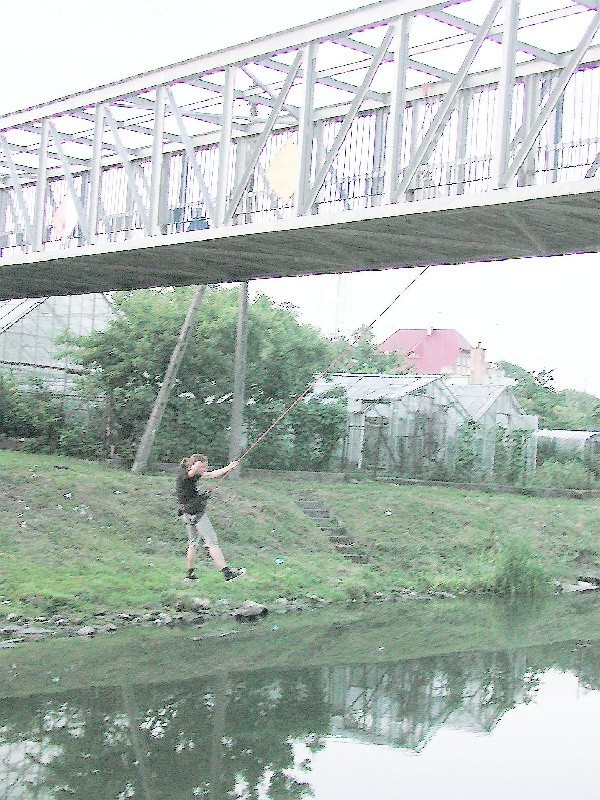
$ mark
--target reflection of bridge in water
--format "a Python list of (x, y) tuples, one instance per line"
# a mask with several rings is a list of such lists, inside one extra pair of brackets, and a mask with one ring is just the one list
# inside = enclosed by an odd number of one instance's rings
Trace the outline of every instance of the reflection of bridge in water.
[(383, 0), (383, 2), (0, 118), (0, 298), (62, 294), (157, 285), (225, 282), (260, 277), (594, 251), (599, 250), (600, 82), (597, 3), (592, 0), (568, 0), (562, 9), (516, 0)]

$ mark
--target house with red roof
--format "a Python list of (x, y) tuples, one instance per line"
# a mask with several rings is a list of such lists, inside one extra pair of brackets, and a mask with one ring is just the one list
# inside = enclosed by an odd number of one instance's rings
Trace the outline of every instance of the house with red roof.
[(426, 375), (440, 374), (465, 378), (469, 383), (478, 384), (489, 382), (493, 378), (503, 377), (503, 374), (496, 365), (486, 362), (484, 349), (479, 342), (477, 347), (473, 347), (462, 334), (453, 329), (428, 329), (399, 329), (385, 340), (379, 347), (380, 352), (385, 353), (395, 352), (404, 358), (404, 362), (411, 368), (411, 372)]

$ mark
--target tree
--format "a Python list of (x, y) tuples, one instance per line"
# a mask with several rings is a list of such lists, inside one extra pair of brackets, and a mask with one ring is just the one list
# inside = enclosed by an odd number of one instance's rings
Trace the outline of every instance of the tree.
[(597, 413), (600, 408), (599, 399), (587, 393), (573, 390), (556, 390), (553, 385), (553, 370), (545, 370), (531, 372), (508, 362), (499, 362), (507, 375), (516, 379), (515, 395), (527, 413), (537, 415), (541, 428), (564, 430), (596, 430), (600, 417)]
[[(72, 358), (91, 372), (81, 380), (86, 391), (114, 398), (115, 444), (118, 454), (131, 459), (157, 392), (189, 302), (190, 289), (166, 291), (145, 290), (116, 296), (120, 313), (107, 329), (71, 343)], [(182, 454), (210, 443), (210, 458), (220, 462), (227, 458), (238, 289), (214, 288), (206, 292), (204, 303), (154, 446), (154, 460), (178, 460)], [(262, 294), (249, 305), (248, 335), (246, 428), (251, 443), (310, 385), (314, 377), (329, 365), (343, 344), (325, 339), (316, 328), (299, 323), (293, 306), (279, 306)], [(345, 409), (343, 401), (329, 398), (327, 405), (315, 400), (303, 400), (249, 456), (247, 465), (317, 469), (327, 466), (343, 431)], [(346, 354), (346, 364), (354, 363), (363, 371), (378, 371), (384, 363), (391, 366), (396, 360), (377, 353), (371, 338), (366, 337)]]
[[(353, 334), (352, 339), (355, 343), (343, 356), (335, 367), (335, 372), (347, 372), (359, 374), (406, 374), (411, 368), (405, 364), (402, 356), (396, 352), (384, 353), (379, 351), (374, 341), (374, 335), (371, 329), (359, 329)], [(334, 352), (339, 355), (348, 349), (348, 342), (342, 338), (333, 339)]]

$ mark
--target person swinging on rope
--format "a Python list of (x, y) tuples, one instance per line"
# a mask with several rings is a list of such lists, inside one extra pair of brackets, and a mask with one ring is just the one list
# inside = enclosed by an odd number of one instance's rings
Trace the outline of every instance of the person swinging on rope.
[(188, 535), (187, 564), (186, 580), (197, 580), (194, 568), (198, 547), (202, 541), (215, 566), (221, 570), (226, 581), (230, 581), (244, 574), (245, 568), (232, 568), (228, 566), (218, 542), (216, 533), (205, 511), (212, 489), (202, 490), (199, 485), (202, 480), (224, 477), (239, 465), (239, 461), (233, 461), (225, 467), (209, 471), (207, 455), (193, 454), (181, 460), (176, 482), (176, 495), (179, 503), (178, 514), (185, 523)]

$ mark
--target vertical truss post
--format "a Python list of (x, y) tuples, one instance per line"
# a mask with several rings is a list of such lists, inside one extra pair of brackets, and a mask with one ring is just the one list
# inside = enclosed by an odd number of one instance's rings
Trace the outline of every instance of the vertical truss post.
[(49, 120), (45, 119), (42, 123), (40, 142), (39, 157), (36, 188), (34, 214), (34, 237), (33, 246), (34, 250), (39, 251), (42, 249), (44, 236), (44, 226), (47, 172), (49, 138), (50, 134), (49, 124)]
[(570, 55), (558, 79), (547, 100), (527, 134), (520, 148), (506, 172), (502, 180), (502, 186), (508, 185), (516, 175), (538, 136), (548, 119), (550, 114), (556, 106), (568, 83), (580, 64), (584, 54), (590, 45), (596, 33), (600, 27), (600, 10), (597, 10), (577, 47)]
[(519, 20), (519, 6), (520, 0), (504, 0), (504, 8), (505, 16), (502, 40), (502, 61), (498, 91), (497, 116), (496, 121), (495, 166), (492, 184), (494, 188), (498, 188), (507, 165), (511, 129), (513, 94), (515, 75), (517, 37)]
[(471, 99), (471, 91), (467, 89), (463, 89), (460, 94), (458, 109), (457, 131), (456, 154), (456, 194), (460, 195), (464, 194), (466, 171), (467, 136), (469, 107)]
[(303, 94), (300, 112), (298, 139), (299, 151), (299, 160), (298, 183), (295, 196), (294, 211), (297, 216), (303, 213), (306, 191), (310, 183), (311, 173), (311, 164), (313, 141), (314, 91), (316, 68), (316, 58), (317, 46), (316, 42), (310, 42), (304, 49), (304, 60), (302, 72), (303, 88)]
[(387, 117), (389, 116), (385, 108), (379, 108), (375, 113), (375, 119), (374, 142), (371, 173), (371, 176), (367, 178), (367, 183), (365, 190), (371, 206), (379, 205), (383, 191), (383, 181), (385, 166), (385, 137)]
[(225, 83), (223, 89), (223, 106), (219, 149), (217, 198), (216, 207), (216, 225), (220, 227), (224, 224), (227, 204), (229, 177), (229, 169), (232, 146), (232, 131), (234, 90), (236, 66), (227, 66), (225, 74)]
[[(528, 132), (534, 123), (541, 101), (541, 85), (538, 76), (535, 75), (526, 77), (524, 84), (523, 130)], [(532, 184), (532, 172), (535, 168), (535, 162), (534, 153), (530, 150), (525, 159), (517, 175), (517, 180), (519, 186)]]
[[(411, 110), (411, 124), (410, 139), (406, 161), (409, 164), (417, 148), (418, 135), (420, 130), (419, 121), (421, 113), (423, 111), (423, 118), (426, 111), (426, 108), (423, 101), (413, 100), (410, 106)], [(406, 200), (412, 200), (414, 193), (407, 188), (406, 195)], [(396, 190), (396, 196), (400, 195)]]
[[(248, 312), (248, 281), (239, 285), (238, 312), (236, 328), (236, 342), (234, 362), (234, 381), (230, 428), (229, 453), (229, 462), (241, 456), (244, 446), (244, 417), (245, 395), (247, 350)], [(231, 476), (237, 477), (238, 469)]]
[(159, 205), (158, 222), (158, 232), (162, 234), (166, 232), (166, 227), (168, 220), (168, 213), (169, 191), (172, 161), (171, 157), (167, 154), (163, 154), (162, 159)]
[[(182, 156), (179, 180), (178, 204), (182, 212), (180, 223), (178, 223), (180, 227), (176, 228), (178, 232), (184, 230), (185, 209), (187, 204), (188, 182), (188, 167), (190, 163), (188, 151)], [(216, 224), (215, 218), (213, 217), (213, 223)]]
[[(142, 200), (136, 201), (137, 191), (134, 186), (132, 190), (131, 180), (135, 178), (128, 178), (125, 211), (125, 220), (123, 224), (127, 226), (122, 228), (126, 240), (130, 239), (133, 231), (134, 223), (135, 225), (134, 217), (136, 209)], [(140, 216), (143, 214), (140, 210)]]
[[(251, 148), (253, 137), (244, 136), (237, 140), (236, 147), (236, 157), (234, 171), (234, 185), (240, 180), (248, 161), (248, 154)], [(238, 219), (242, 224), (252, 221), (253, 204), (252, 194), (254, 190), (254, 178), (252, 176), (248, 183), (248, 190), (245, 194), (240, 208), (238, 204), (239, 212)]]
[(561, 147), (563, 139), (564, 100), (564, 94), (558, 102), (552, 117), (552, 127), (550, 139), (552, 148), (549, 158), (549, 168), (551, 172), (551, 182), (554, 183), (558, 181), (558, 172), (560, 160), (559, 157), (559, 151)]
[(89, 237), (89, 214), (90, 192), (90, 173), (88, 171), (81, 174), (81, 198), (85, 221), (85, 225), (78, 228), (78, 237), (79, 246), (82, 246), (88, 243)]
[(163, 145), (165, 121), (165, 109), (166, 93), (164, 85), (156, 88), (154, 127), (151, 164), (151, 174), (148, 221), (149, 225), (148, 235), (152, 236), (158, 233), (161, 187), (162, 183), (163, 151)]
[(404, 15), (398, 23), (394, 25), (394, 71), (387, 131), (386, 153), (388, 157), (385, 174), (384, 185), (384, 203), (392, 203), (397, 201), (398, 196), (397, 189), (404, 128), (404, 118), (406, 111), (406, 79), (408, 63), (408, 45), (411, 19), (410, 15)]
[(0, 190), (0, 255), (2, 254), (2, 250), (6, 245), (4, 238), (6, 234), (6, 225), (7, 203), (9, 192), (6, 188), (5, 189)]
[(90, 185), (90, 194), (88, 228), (88, 244), (94, 244), (97, 235), (98, 215), (101, 187), (101, 161), (104, 127), (104, 105), (98, 104), (95, 111), (94, 135), (93, 140), (92, 159), (90, 169), (91, 176)]

